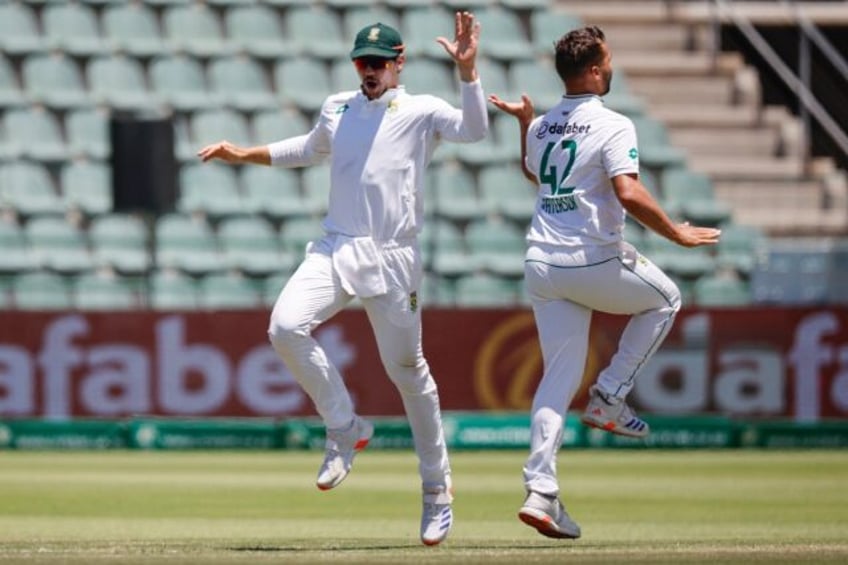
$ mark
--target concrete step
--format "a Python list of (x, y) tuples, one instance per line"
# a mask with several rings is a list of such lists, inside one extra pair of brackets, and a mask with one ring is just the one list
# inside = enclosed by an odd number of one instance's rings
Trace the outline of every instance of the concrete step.
[(714, 184), (716, 197), (732, 206), (734, 222), (760, 227), (771, 235), (798, 235), (835, 234), (844, 231), (848, 225), (848, 210), (843, 206), (830, 204), (821, 183), (815, 180), (789, 181), (775, 179), (766, 181), (725, 181), (717, 180)]
[(739, 53), (720, 53), (715, 60), (709, 53), (701, 52), (666, 52), (646, 51), (642, 52), (630, 51), (621, 53), (613, 53), (613, 68), (618, 69), (629, 77), (647, 76), (656, 77), (728, 76), (732, 76), (746, 64)]
[(781, 147), (779, 134), (773, 127), (740, 128), (720, 130), (692, 127), (670, 128), (669, 135), (673, 145), (682, 149), (688, 154), (692, 154), (716, 156), (723, 155), (756, 157), (760, 158), (777, 156)]
[(757, 127), (764, 123), (764, 118), (761, 113), (760, 108), (751, 106), (742, 106), (683, 104), (653, 104), (649, 101), (649, 114), (672, 128), (677, 127), (701, 127), (707, 129), (737, 129), (741, 127)]
[(732, 102), (734, 89), (732, 77), (689, 77), (677, 80), (672, 85), (665, 77), (656, 77), (649, 75), (641, 76), (627, 77), (627, 84), (631, 91), (653, 105), (676, 104), (684, 103), (695, 104), (728, 104)]
[(629, 23), (612, 22), (601, 25), (613, 54), (614, 59), (616, 54), (631, 51), (691, 51), (701, 49), (706, 50), (712, 43), (712, 35), (708, 26), (689, 26), (669, 25), (666, 21), (657, 23), (645, 22), (636, 27)]
[(782, 158), (774, 157), (755, 157), (744, 155), (710, 155), (687, 151), (687, 162), (690, 169), (709, 175), (714, 181), (783, 181), (787, 180), (796, 181), (806, 180), (806, 176), (803, 164), (800, 159), (789, 157)]
[(661, 22), (667, 20), (669, 16), (668, 3), (660, 0), (641, 0), (637, 1), (615, 0), (559, 0), (555, 3), (558, 9), (563, 9), (582, 18), (587, 23), (602, 26), (612, 23), (619, 23), (636, 24)]

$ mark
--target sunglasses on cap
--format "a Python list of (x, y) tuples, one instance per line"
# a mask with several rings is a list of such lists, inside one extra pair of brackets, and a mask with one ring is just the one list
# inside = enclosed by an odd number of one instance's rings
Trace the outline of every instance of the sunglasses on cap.
[(375, 70), (380, 70), (388, 68), (395, 59), (376, 57), (362, 57), (352, 60), (358, 71), (363, 71), (369, 68)]

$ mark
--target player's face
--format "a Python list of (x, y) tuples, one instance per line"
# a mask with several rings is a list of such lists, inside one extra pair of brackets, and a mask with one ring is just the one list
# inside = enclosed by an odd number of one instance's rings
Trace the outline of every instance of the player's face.
[(399, 74), (404, 62), (403, 54), (395, 59), (388, 59), (376, 57), (363, 57), (354, 60), (354, 64), (361, 81), (361, 90), (366, 97), (371, 100), (378, 98), (384, 94), (388, 89), (397, 87), (399, 83)]
[(599, 95), (604, 95), (608, 94), (610, 90), (613, 73), (611, 62), (611, 53), (605, 44), (603, 44), (602, 49), (603, 57), (601, 63), (595, 67), (596, 71), (595, 71), (597, 80), (598, 92)]

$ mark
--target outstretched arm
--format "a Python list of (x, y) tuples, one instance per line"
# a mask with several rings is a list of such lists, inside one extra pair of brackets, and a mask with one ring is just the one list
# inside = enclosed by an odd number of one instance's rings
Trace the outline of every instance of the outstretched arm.
[(705, 227), (693, 226), (687, 222), (678, 224), (674, 223), (665, 213), (644, 185), (632, 174), (623, 174), (612, 178), (612, 184), (618, 198), (624, 208), (635, 218), (648, 228), (684, 247), (693, 247), (717, 243), (722, 232), (718, 229)]
[(476, 57), (479, 43), (480, 25), (475, 19), (474, 15), (467, 11), (455, 13), (455, 39), (451, 41), (444, 37), (437, 37), (436, 41), (443, 46), (445, 50), (455, 62), (458, 68), (460, 77), (463, 82), (472, 82), (478, 79), (476, 68)]
[(271, 165), (271, 160), (270, 153), (267, 146), (258, 146), (247, 148), (241, 147), (226, 141), (223, 141), (206, 146), (196, 153), (204, 163), (210, 160), (217, 159), (234, 164), (245, 164), (250, 163), (254, 164)]
[(522, 94), (522, 102), (508, 102), (501, 99), (496, 95), (492, 94), (488, 98), (490, 102), (502, 111), (515, 117), (519, 121), (520, 143), (522, 172), (529, 181), (537, 185), (539, 184), (538, 180), (535, 174), (527, 168), (526, 161), (527, 152), (526, 143), (527, 133), (530, 125), (535, 116), (534, 107), (530, 98), (526, 94)]

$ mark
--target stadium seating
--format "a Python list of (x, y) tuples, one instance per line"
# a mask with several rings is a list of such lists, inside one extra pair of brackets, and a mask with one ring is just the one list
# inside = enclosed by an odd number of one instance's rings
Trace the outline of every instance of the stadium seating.
[[(474, 8), (486, 31), (477, 65), (486, 91), (514, 101), (524, 92), (531, 94), (539, 112), (554, 106), (564, 92), (551, 63), (553, 41), (582, 22), (542, 0), (386, 0), (376, 3), (365, 0), (141, 0), (30, 0), (0, 3), (0, 272), (5, 281), (0, 308), (161, 309), (232, 308), (270, 306), (304, 252), (306, 243), (322, 236), (321, 217), (327, 210), (330, 171), (325, 164), (301, 170), (199, 163), (195, 154), (201, 146), (223, 139), (244, 145), (257, 145), (308, 133), (315, 121), (317, 110), (331, 92), (357, 89), (359, 79), (349, 59), (350, 39), (363, 26), (380, 21), (401, 29), (409, 57), (401, 78), (411, 93), (435, 94), (458, 106), (459, 84), (456, 69), (434, 37), (452, 34), (454, 9)], [(518, 283), (523, 271), (524, 232), (535, 208), (535, 189), (520, 173), (518, 122), (490, 107), (490, 136), (475, 144), (439, 144), (425, 179), (424, 222), (421, 240), (427, 274), (421, 299), (442, 306), (495, 306), (527, 303)], [(722, 276), (738, 279), (754, 300), (772, 301), (780, 292), (754, 283), (770, 265), (779, 271), (782, 258), (765, 261), (763, 234), (732, 223), (727, 207), (717, 201), (711, 187), (688, 168), (685, 154), (674, 146), (662, 122), (648, 116), (623, 72), (618, 72), (604, 103), (633, 117), (639, 131), (643, 181), (677, 218), (722, 226), (725, 234), (721, 245), (709, 250), (683, 250), (653, 237), (635, 224), (627, 224), (626, 237), (670, 272), (699, 305), (721, 295), (714, 283), (695, 284), (717, 269)], [(143, 219), (116, 211), (112, 198), (110, 116), (172, 116), (181, 189), (174, 213)], [(784, 288), (781, 299), (816, 301), (817, 292)]]

